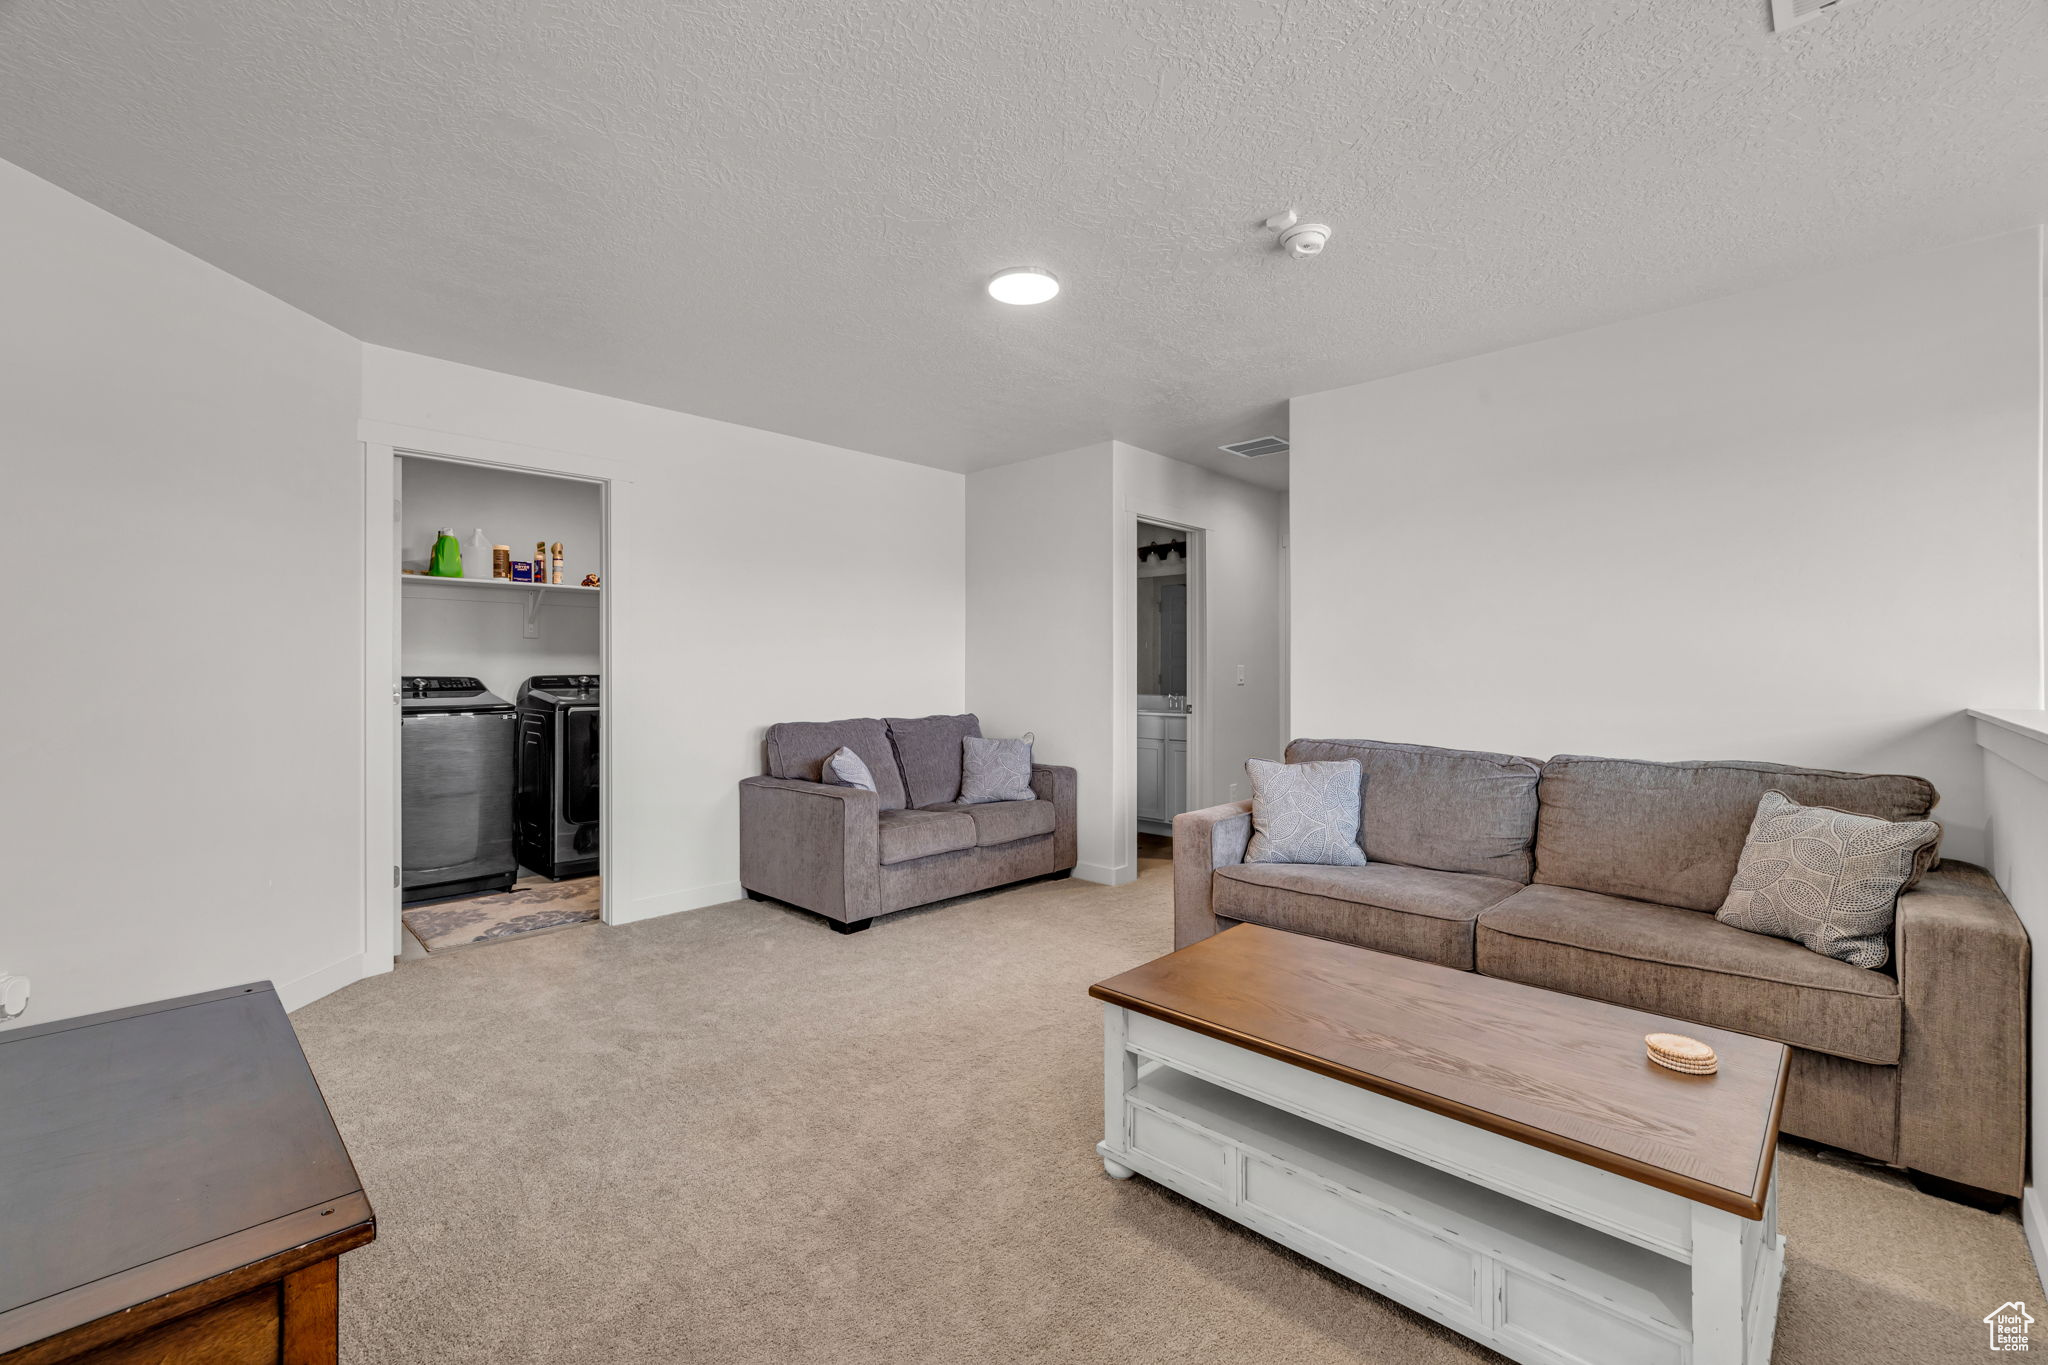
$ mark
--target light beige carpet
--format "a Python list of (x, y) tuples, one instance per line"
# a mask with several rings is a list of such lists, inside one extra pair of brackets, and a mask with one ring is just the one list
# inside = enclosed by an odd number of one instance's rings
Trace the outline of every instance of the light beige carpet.
[[(1499, 1358), (1142, 1180), (1109, 1181), (1091, 1150), (1100, 1133), (1100, 1016), (1086, 985), (1171, 947), (1167, 867), (1149, 860), (1140, 882), (1116, 890), (1064, 881), (887, 920), (850, 937), (796, 912), (746, 901), (616, 928), (594, 925), (408, 964), (305, 1008), (294, 1019), (376, 1206), (380, 1239), (343, 1262), (343, 1358), (352, 1365), (554, 1362), (871, 1365), (1117, 1362), (1437, 1365)], [(2040, 1301), (2017, 1222), (1926, 1197), (1891, 1176), (1794, 1149), (1783, 1158), (1782, 1221), (1791, 1249), (1776, 1359), (1782, 1365), (1983, 1360), (1982, 1315), (2008, 1300)]]

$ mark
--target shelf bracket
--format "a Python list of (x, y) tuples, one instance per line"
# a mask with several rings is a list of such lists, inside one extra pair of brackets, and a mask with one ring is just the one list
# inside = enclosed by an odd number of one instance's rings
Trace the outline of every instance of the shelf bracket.
[(545, 592), (541, 587), (535, 586), (528, 598), (523, 629), (523, 639), (538, 639), (538, 622), (537, 615)]

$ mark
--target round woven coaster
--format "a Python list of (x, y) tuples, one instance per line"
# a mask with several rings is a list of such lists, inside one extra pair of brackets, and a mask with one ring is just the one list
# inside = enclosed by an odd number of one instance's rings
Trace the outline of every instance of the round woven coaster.
[(1646, 1049), (1651, 1060), (1672, 1070), (1690, 1074), (1710, 1074), (1718, 1070), (1718, 1056), (1709, 1045), (1686, 1036), (1664, 1033), (1655, 1033), (1645, 1036)]
[(1682, 1065), (1665, 1058), (1650, 1054), (1649, 1060), (1665, 1069), (1684, 1074), (1708, 1075), (1718, 1073), (1718, 1063), (1695, 1065)]

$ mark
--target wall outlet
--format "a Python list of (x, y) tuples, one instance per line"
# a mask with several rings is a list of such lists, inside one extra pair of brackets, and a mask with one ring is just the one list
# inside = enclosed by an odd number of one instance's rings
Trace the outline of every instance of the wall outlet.
[(1228, 799), (1234, 801), (1240, 799), (1240, 783), (1234, 782), (1229, 784), (1228, 789)]
[(1241, 686), (1246, 685), (1247, 679), (1247, 672), (1245, 664), (1239, 663), (1236, 669), (1236, 685)]

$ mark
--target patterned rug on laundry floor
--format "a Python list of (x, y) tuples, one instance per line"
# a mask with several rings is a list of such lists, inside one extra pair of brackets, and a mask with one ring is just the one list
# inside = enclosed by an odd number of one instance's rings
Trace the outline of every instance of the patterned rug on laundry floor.
[(555, 882), (542, 877), (521, 878), (510, 892), (453, 899), (405, 910), (402, 917), (406, 928), (427, 952), (436, 953), (569, 927), (598, 920), (601, 906), (601, 877), (591, 876)]

